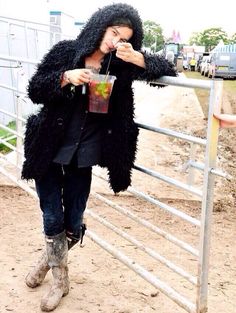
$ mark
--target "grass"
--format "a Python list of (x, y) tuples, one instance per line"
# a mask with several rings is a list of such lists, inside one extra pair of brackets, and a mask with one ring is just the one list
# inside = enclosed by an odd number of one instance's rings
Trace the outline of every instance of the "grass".
[[(204, 89), (196, 88), (195, 87), (195, 91), (202, 109), (205, 116), (206, 118), (208, 114), (209, 92), (209, 91)], [(234, 98), (235, 97), (236, 89), (236, 80), (224, 80), (223, 83), (223, 90), (228, 94), (230, 98)], [(198, 72), (185, 71), (184, 73), (188, 79), (189, 78), (198, 79), (209, 80), (209, 78), (203, 76)]]
[[(199, 102), (201, 106), (205, 117), (209, 116), (208, 115), (208, 111), (209, 95), (209, 90), (204, 89), (200, 88), (194, 88), (196, 94), (198, 98)], [(185, 74), (187, 78), (200, 79), (204, 79), (202, 80), (210, 79), (208, 78), (203, 76), (198, 72), (185, 71), (184, 74)]]
[[(13, 135), (10, 132), (0, 128), (0, 138), (5, 139)], [(11, 151), (11, 149), (3, 144), (4, 143), (0, 143), (0, 152), (5, 153), (7, 153)], [(16, 130), (16, 122), (14, 121), (12, 121), (8, 123), (7, 127), (12, 128), (10, 129)], [(9, 140), (8, 139), (8, 143), (13, 144), (11, 145), (16, 146), (16, 138), (14, 138)]]
[(236, 80), (224, 80), (224, 87), (225, 91), (226, 91), (232, 95), (236, 96), (235, 95), (236, 91)]

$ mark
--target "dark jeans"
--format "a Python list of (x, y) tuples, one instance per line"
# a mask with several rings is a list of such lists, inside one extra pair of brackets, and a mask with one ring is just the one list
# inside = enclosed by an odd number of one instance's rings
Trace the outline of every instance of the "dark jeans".
[(40, 206), (43, 213), (43, 222), (45, 235), (50, 236), (54, 236), (65, 230), (74, 234), (79, 234), (81, 225), (83, 220), (83, 214), (86, 207), (87, 200), (90, 192), (92, 168), (93, 167), (79, 168), (77, 166), (73, 161), (70, 165), (63, 165), (52, 163), (46, 175), (39, 181), (35, 181), (36, 187), (40, 202)]

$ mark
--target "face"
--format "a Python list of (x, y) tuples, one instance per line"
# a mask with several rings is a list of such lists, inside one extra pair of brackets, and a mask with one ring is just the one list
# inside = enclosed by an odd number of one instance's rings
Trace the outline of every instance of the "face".
[(115, 47), (118, 43), (127, 42), (129, 41), (133, 34), (133, 30), (126, 26), (111, 26), (109, 27), (108, 27), (105, 33), (100, 46), (100, 51), (104, 54), (106, 54), (115, 49)]

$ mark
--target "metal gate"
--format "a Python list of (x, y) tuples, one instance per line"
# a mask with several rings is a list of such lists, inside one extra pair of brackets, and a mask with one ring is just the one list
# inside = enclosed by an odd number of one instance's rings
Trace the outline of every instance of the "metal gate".
[[(183, 190), (199, 198), (201, 202), (201, 218), (197, 219), (158, 199), (132, 187), (128, 188), (128, 192), (133, 196), (149, 202), (158, 208), (192, 225), (199, 230), (198, 248), (193, 246), (162, 229), (162, 225), (156, 225), (128, 209), (118, 204), (112, 199), (105, 197), (101, 194), (93, 192), (92, 197), (104, 203), (133, 221), (155, 233), (169, 242), (193, 256), (197, 262), (196, 266), (197, 272), (195, 276), (166, 258), (153, 249), (147, 246), (120, 228), (116, 226), (90, 209), (86, 209), (86, 214), (128, 241), (133, 245), (188, 281), (193, 285), (195, 292), (195, 301), (190, 301), (188, 297), (178, 292), (171, 286), (149, 271), (145, 266), (141, 265), (110, 243), (106, 241), (90, 229), (86, 233), (89, 238), (111, 254), (171, 299), (186, 311), (192, 313), (203, 313), (207, 311), (208, 280), (211, 224), (212, 215), (214, 180), (215, 175), (225, 176), (221, 172), (216, 170), (216, 165), (219, 122), (213, 118), (213, 110), (221, 107), (223, 82), (219, 80), (202, 80), (182, 78), (163, 77), (153, 83), (192, 88), (202, 88), (210, 91), (208, 120), (206, 138), (201, 138), (168, 129), (137, 123), (139, 128), (181, 140), (190, 144), (188, 168), (203, 171), (203, 181), (202, 188), (197, 188), (192, 185), (190, 180), (186, 183), (139, 165), (135, 164), (134, 171), (138, 171)], [(13, 75), (12, 71), (16, 71), (16, 79), (13, 84), (0, 83), (1, 94), (5, 92), (11, 93), (15, 102), (15, 112), (2, 109), (2, 101), (0, 105), (0, 114), (15, 122), (16, 128), (12, 129), (3, 122), (0, 123), (0, 129), (7, 131), (8, 135), (0, 138), (0, 142), (14, 152), (15, 160), (9, 159), (8, 154), (0, 154), (0, 172), (9, 178), (36, 198), (34, 187), (20, 180), (20, 174), (23, 158), (23, 145), (25, 118), (21, 108), (27, 100), (25, 92), (19, 89), (19, 75), (22, 75), (22, 67), (36, 64), (36, 60), (5, 55), (0, 55), (0, 64)], [(204, 147), (204, 162), (194, 161), (197, 157), (194, 152), (197, 145)], [(16, 145), (11, 143), (11, 139), (16, 139)], [(104, 180), (104, 175), (94, 174)]]

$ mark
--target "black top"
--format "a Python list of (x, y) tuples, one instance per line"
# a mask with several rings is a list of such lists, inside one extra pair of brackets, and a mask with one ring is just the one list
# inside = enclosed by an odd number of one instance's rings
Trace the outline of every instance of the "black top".
[(101, 157), (101, 132), (102, 128), (103, 114), (96, 113), (92, 113), (88, 112), (87, 107), (87, 95), (80, 95), (78, 98), (78, 105), (76, 105), (64, 137), (63, 142), (56, 155), (53, 161), (57, 163), (64, 164), (69, 164), (71, 161), (75, 153), (76, 153), (78, 167), (86, 167), (95, 165), (100, 163)]

